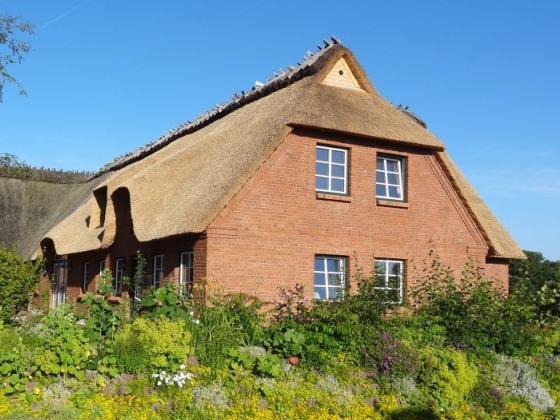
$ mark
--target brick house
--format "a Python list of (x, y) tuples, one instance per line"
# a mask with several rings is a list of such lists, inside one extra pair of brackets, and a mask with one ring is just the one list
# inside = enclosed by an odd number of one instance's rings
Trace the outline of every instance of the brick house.
[(123, 275), (131, 276), (135, 253), (139, 249), (148, 260), (148, 284), (156, 285), (173, 280), (186, 289), (203, 279), (224, 292), (247, 292), (269, 302), (277, 296), (278, 288), (303, 283), (308, 298), (332, 299), (341, 295), (350, 284), (356, 266), (366, 271), (375, 267), (380, 275), (379, 286), (395, 301), (401, 301), (412, 280), (413, 266), (426, 258), (431, 248), (454, 270), (460, 270), (469, 257), (476, 259), (486, 274), (507, 290), (508, 260), (525, 256), (449, 158), (441, 141), (428, 131), (424, 123), (406, 110), (395, 107), (380, 96), (351, 52), (333, 38), (314, 54), (308, 53), (303, 63), (282, 72), (266, 83), (257, 83), (250, 91), (237, 94), (228, 102), (179, 127), (146, 146), (107, 165), (91, 180), (91, 195), (45, 235), (40, 246), (56, 285), (52, 298), (53, 304), (95, 288), (101, 268), (111, 269), (117, 293), (121, 292)]

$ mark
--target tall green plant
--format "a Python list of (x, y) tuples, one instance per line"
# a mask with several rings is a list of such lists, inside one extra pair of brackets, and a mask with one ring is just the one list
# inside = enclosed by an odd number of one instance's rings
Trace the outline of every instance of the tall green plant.
[(43, 261), (40, 259), (34, 262), (25, 261), (12, 251), (4, 248), (0, 248), (0, 322), (11, 322), (14, 316), (20, 311), (26, 309), (29, 302), (31, 293), (37, 285), (40, 274), (43, 268)]

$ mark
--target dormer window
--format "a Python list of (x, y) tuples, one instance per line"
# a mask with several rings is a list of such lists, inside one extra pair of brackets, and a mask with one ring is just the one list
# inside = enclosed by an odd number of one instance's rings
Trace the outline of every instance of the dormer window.
[(106, 214), (107, 200), (107, 188), (108, 187), (104, 186), (93, 191), (95, 202), (94, 208), (92, 208), (92, 214), (91, 227), (96, 228), (104, 226)]

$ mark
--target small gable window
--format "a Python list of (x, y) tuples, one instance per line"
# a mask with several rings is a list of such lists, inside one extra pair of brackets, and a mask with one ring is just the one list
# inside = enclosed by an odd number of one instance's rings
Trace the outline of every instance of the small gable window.
[(316, 145), (316, 191), (339, 194), (347, 194), (348, 150), (345, 149)]
[(375, 288), (383, 294), (383, 300), (388, 303), (399, 304), (403, 302), (403, 276), (404, 262), (401, 260), (377, 259), (375, 262), (375, 274), (376, 284)]
[(382, 199), (397, 200), (404, 201), (405, 196), (404, 187), (404, 159), (396, 157), (378, 156), (376, 160), (376, 197)]
[(346, 284), (346, 257), (332, 256), (316, 256), (314, 266), (314, 299), (321, 300), (337, 300), (343, 298)]

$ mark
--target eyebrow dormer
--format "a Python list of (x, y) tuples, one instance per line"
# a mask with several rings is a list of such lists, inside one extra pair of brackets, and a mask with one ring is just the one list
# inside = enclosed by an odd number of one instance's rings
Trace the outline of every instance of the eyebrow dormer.
[(91, 219), (90, 226), (95, 229), (95, 228), (99, 228), (104, 226), (105, 222), (107, 202), (107, 186), (103, 186), (93, 191), (94, 200), (93, 201), (91, 211)]

